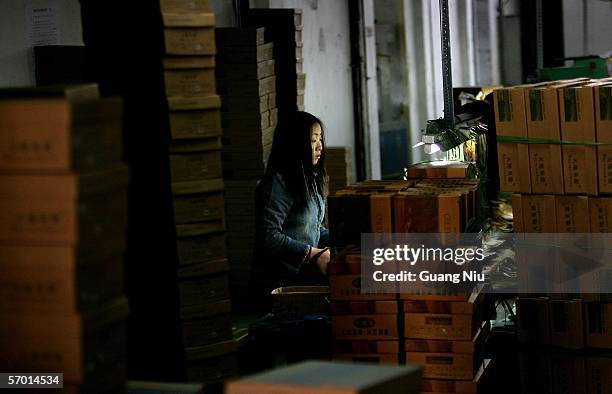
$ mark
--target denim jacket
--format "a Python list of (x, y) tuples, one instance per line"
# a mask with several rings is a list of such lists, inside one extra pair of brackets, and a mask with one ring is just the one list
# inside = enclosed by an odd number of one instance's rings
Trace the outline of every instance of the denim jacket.
[(258, 184), (255, 195), (256, 218), (254, 268), (267, 272), (271, 280), (295, 277), (299, 273), (307, 255), (310, 247), (324, 247), (329, 245), (329, 232), (322, 224), (325, 213), (325, 200), (319, 193), (311, 194), (309, 202), (305, 208), (297, 208), (281, 174), (276, 173), (263, 179)]

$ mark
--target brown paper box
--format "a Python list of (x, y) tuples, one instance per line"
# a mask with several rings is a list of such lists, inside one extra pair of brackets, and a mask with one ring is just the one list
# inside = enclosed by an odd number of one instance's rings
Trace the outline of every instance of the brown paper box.
[(519, 342), (526, 343), (533, 343), (545, 345), (550, 344), (550, 315), (548, 299), (543, 297), (538, 298), (521, 297), (517, 299), (517, 334)]
[(604, 394), (612, 392), (612, 359), (600, 357), (589, 357), (587, 360), (587, 378), (588, 394)]
[(557, 214), (557, 232), (562, 233), (587, 233), (590, 231), (588, 198), (584, 196), (555, 196), (555, 203)]
[(167, 96), (173, 96), (188, 97), (215, 94), (216, 90), (214, 69), (211, 68), (205, 69), (181, 69), (167, 70), (164, 72), (165, 82), (165, 88)]
[(204, 27), (202, 28), (164, 28), (165, 49), (165, 53), (171, 55), (214, 55), (216, 52), (215, 48), (214, 27)]
[(399, 352), (399, 341), (358, 341), (336, 340), (332, 342), (332, 349), (334, 354), (393, 354), (397, 355)]
[(223, 218), (225, 214), (225, 206), (223, 193), (213, 193), (209, 194), (202, 194), (187, 196), (175, 196), (173, 199), (175, 223), (186, 223), (203, 221)]
[(162, 12), (177, 13), (208, 13), (213, 12), (211, 5), (209, 0), (160, 0), (160, 8)]
[(171, 27), (215, 27), (215, 13), (198, 13), (192, 12), (188, 13), (184, 13), (162, 12), (162, 18), (164, 26)]
[(587, 394), (585, 358), (580, 356), (557, 354), (552, 353), (550, 359), (551, 365), (552, 387), (553, 393), (558, 393)]
[[(593, 87), (587, 86), (573, 86), (558, 89), (560, 115), (561, 139), (568, 141), (591, 142), (596, 142)], [(562, 149), (563, 161), (564, 188), (566, 193), (597, 195), (598, 190), (596, 176), (597, 172), (596, 155), (596, 150), (594, 146), (564, 145)]]
[(3, 323), (0, 327), (0, 344), (3, 350), (3, 356), (0, 360), (0, 368), (6, 371), (17, 370), (35, 372), (62, 371), (64, 375), (64, 381), (71, 383), (82, 383), (106, 371), (109, 367), (125, 358), (126, 354), (124, 321), (128, 314), (127, 300), (123, 297), (107, 303), (102, 307), (87, 314), (57, 315), (5, 315), (1, 317)]
[(555, 196), (545, 195), (541, 196), (535, 195), (522, 195), (523, 207), (522, 206), (523, 213), (524, 233), (553, 233), (557, 232), (556, 217)]
[(586, 303), (586, 347), (593, 348), (612, 349), (612, 303), (590, 303)]
[(525, 233), (524, 226), (524, 222), (522, 206), (523, 203), (521, 194), (512, 194), (513, 224), (515, 233)]
[(219, 96), (215, 95), (207, 95), (209, 96), (195, 97), (168, 97), (168, 104), (170, 111), (190, 110), (211, 109), (221, 108), (221, 101)]
[(30, 171), (64, 173), (71, 171), (85, 172), (102, 170), (120, 165), (123, 156), (121, 119), (122, 113), (122, 101), (117, 98), (71, 102), (66, 100), (54, 99), (3, 100), (0, 103), (0, 171)]
[(405, 331), (404, 333), (407, 338), (428, 339), (470, 340), (472, 339), (475, 333), (475, 329), (472, 316), (468, 315), (430, 314), (417, 314), (409, 313), (405, 315)]
[(379, 354), (357, 353), (341, 354), (339, 353), (332, 356), (333, 360), (341, 361), (356, 362), (362, 362), (380, 364), (392, 364), (396, 365), (399, 364), (399, 354)]
[(273, 60), (274, 58), (273, 52), (274, 46), (272, 42), (271, 42), (260, 45), (252, 46), (220, 47), (217, 57), (217, 62), (227, 67), (229, 65), (235, 64), (256, 63), (264, 61)]
[(585, 347), (584, 330), (583, 309), (581, 300), (550, 300), (550, 333), (552, 345), (570, 349), (581, 349)]
[(612, 198), (607, 198), (589, 198), (590, 222), (590, 232), (595, 233), (605, 233), (612, 232)]
[(598, 185), (600, 193), (608, 194), (612, 193), (612, 146), (598, 146), (596, 150), (597, 152), (598, 178), (599, 180)]
[(187, 265), (205, 261), (213, 260), (225, 257), (227, 252), (226, 247), (226, 239), (224, 233), (214, 233), (216, 234), (193, 236), (194, 237), (177, 238), (177, 248), (179, 259), (179, 264)]
[[(528, 157), (529, 153), (527, 145), (519, 144), (498, 144), (498, 159), (500, 179), (500, 191), (531, 193), (530, 169), (528, 163)], [(525, 112), (525, 100), (522, 88), (505, 88), (494, 91), (494, 100), (496, 112), (496, 131), (499, 136), (508, 136), (527, 137), (527, 128)]]
[(202, 277), (197, 277), (189, 279), (184, 279), (179, 282), (179, 290), (181, 307), (200, 304), (204, 300), (211, 301), (209, 302), (220, 301), (229, 298), (229, 283), (227, 273), (223, 273)]
[(332, 316), (332, 337), (335, 339), (358, 340), (390, 340), (399, 339), (398, 326), (398, 319), (397, 314), (372, 314), (370, 315), (336, 315)]
[(174, 154), (170, 155), (170, 165), (172, 182), (181, 182), (215, 178), (222, 177), (221, 158), (220, 152), (216, 151), (204, 152), (180, 154)]
[(232, 323), (231, 314), (212, 317), (181, 321), (181, 325), (183, 337), (183, 345), (186, 347), (209, 345), (215, 342), (232, 339)]
[(330, 306), (332, 315), (370, 314), (395, 314), (399, 313), (397, 301), (361, 301), (357, 302), (333, 302)]
[(211, 55), (209, 56), (170, 56), (164, 57), (163, 62), (164, 69), (206, 69), (215, 68), (215, 57)]
[(221, 125), (220, 114), (218, 110), (214, 109), (213, 110), (187, 111), (183, 111), (169, 112), (171, 134), (173, 139), (186, 139), (207, 137), (220, 136), (222, 132)]
[(245, 46), (262, 45), (265, 41), (265, 31), (263, 27), (258, 28), (244, 27), (222, 27), (216, 29), (217, 43), (219, 47), (232, 46)]
[[(561, 137), (559, 119), (559, 108), (556, 88), (550, 87), (535, 87), (525, 90), (525, 102), (528, 133), (528, 138), (541, 138), (559, 141)], [(532, 192), (537, 193), (564, 194), (561, 149), (561, 145), (552, 145), (534, 144), (529, 146), (531, 174)]]
[(178, 237), (187, 237), (196, 236), (213, 233), (220, 232), (225, 230), (225, 225), (224, 220), (220, 219), (218, 220), (212, 220), (204, 222), (176, 225), (176, 233)]
[(348, 300), (394, 300), (398, 296), (395, 294), (361, 294), (361, 274), (353, 274), (351, 275), (333, 275), (329, 277), (331, 292), (331, 299), (335, 301)]
[[(98, 307), (105, 302), (121, 295), (123, 291), (123, 262), (121, 254), (124, 247), (124, 242), (119, 242), (116, 249), (99, 256), (93, 256), (88, 260), (77, 257), (77, 249), (68, 247), (20, 247), (0, 246), (0, 269), (3, 283), (0, 300), (0, 313), (4, 314), (8, 313), (53, 314), (73, 314)], [(105, 247), (109, 248), (109, 244), (105, 242)]]
[(444, 379), (471, 380), (474, 378), (474, 356), (466, 354), (423, 353), (413, 352), (408, 352), (406, 355), (406, 362), (415, 363), (423, 366), (423, 378)]

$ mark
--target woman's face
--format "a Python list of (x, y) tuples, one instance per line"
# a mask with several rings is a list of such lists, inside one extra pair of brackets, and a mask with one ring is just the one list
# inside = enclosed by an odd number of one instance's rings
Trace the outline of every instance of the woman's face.
[(311, 138), (312, 158), (312, 162), (313, 166), (317, 164), (320, 159), (323, 149), (322, 130), (320, 124), (316, 123), (311, 127)]

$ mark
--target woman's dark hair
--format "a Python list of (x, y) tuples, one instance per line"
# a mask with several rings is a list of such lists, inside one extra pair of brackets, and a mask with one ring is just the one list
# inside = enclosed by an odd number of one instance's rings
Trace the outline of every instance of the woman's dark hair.
[[(309, 200), (309, 194), (317, 192), (324, 196), (327, 192), (327, 173), (325, 167), (325, 161), (326, 153), (324, 137), (325, 135), (324, 126), (320, 119), (313, 115), (306, 112), (292, 111), (281, 115), (274, 135), (274, 139), (266, 170), (266, 175), (271, 176), (275, 173), (280, 173), (298, 206), (305, 206)], [(319, 124), (322, 131), (321, 142), (323, 146), (321, 156), (316, 165), (312, 164), (311, 130), (315, 124)]]

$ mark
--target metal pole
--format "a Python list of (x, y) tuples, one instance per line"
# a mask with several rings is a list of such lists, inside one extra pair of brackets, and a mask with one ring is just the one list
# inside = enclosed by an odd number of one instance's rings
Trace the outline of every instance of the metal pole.
[(439, 0), (440, 12), (441, 38), (441, 47), (442, 69), (443, 82), (444, 104), (444, 119), (452, 126), (454, 126), (454, 112), (452, 86), (452, 73), (450, 41), (450, 32), (449, 19), (448, 0)]

